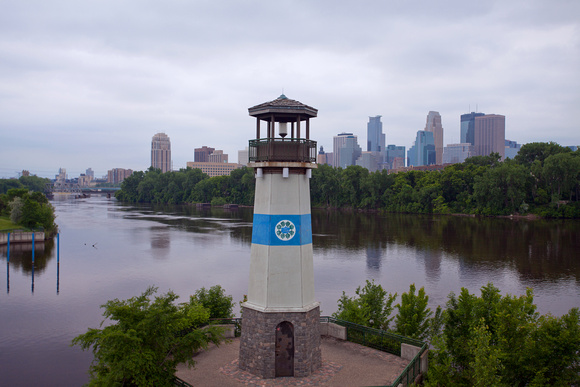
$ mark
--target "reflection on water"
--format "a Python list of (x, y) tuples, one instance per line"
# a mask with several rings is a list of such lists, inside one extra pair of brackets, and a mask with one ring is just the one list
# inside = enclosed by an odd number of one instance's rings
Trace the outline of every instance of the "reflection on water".
[(443, 255), (458, 262), (462, 270), (475, 270), (482, 265), (496, 267), (514, 267), (523, 280), (557, 281), (563, 277), (573, 276), (576, 281), (580, 281), (580, 266), (577, 256), (580, 246), (580, 221), (544, 220), (523, 220), (446, 216), (432, 216), (397, 214), (388, 214), (384, 215), (314, 210), (312, 217), (315, 249), (365, 249), (367, 258), (367, 267), (371, 270), (379, 270), (381, 266), (381, 259), (389, 243), (416, 249), (417, 259), (423, 261), (427, 275), (436, 281), (440, 273)]
[[(0, 266), (6, 275), (0, 275), (0, 286), (8, 291), (0, 293), (0, 375), (5, 385), (32, 385), (42, 380), (48, 385), (80, 385), (89, 381), (86, 372), (92, 355), (69, 346), (70, 340), (90, 327), (98, 327), (102, 319), (100, 305), (113, 298), (124, 299), (140, 294), (150, 285), (158, 286), (161, 293), (171, 289), (183, 300), (200, 288), (221, 284), (237, 303), (247, 293), (253, 213), (251, 208), (228, 210), (217, 208), (198, 209), (194, 206), (126, 205), (111, 199), (95, 197), (90, 199), (54, 202), (60, 231), (60, 265), (56, 258), (55, 240), (35, 245), (35, 265), (32, 266), (32, 245), (11, 245), (10, 262)], [(425, 287), (432, 307), (445, 304), (448, 294), (466, 287), (473, 293), (490, 280), (505, 293), (522, 294), (528, 286), (533, 287), (540, 313), (562, 314), (580, 303), (580, 262), (577, 257), (580, 246), (580, 221), (533, 221), (506, 219), (366, 213), (314, 210), (312, 214), (315, 290), (323, 314), (328, 315), (335, 311), (343, 290), (350, 295), (369, 278), (384, 286), (387, 291), (400, 294), (407, 291), (411, 283)], [(0, 261), (7, 260), (6, 246), (0, 246)]]
[[(9, 261), (12, 268), (27, 273), (32, 273), (33, 267), (33, 243), (10, 243), (10, 257)], [(35, 241), (34, 248), (34, 269), (36, 270), (36, 274), (40, 274), (46, 270), (46, 265), (57, 255), (53, 254), (55, 246), (54, 240), (48, 240), (46, 241)], [(0, 245), (0, 257), (3, 259), (8, 261), (8, 245)]]

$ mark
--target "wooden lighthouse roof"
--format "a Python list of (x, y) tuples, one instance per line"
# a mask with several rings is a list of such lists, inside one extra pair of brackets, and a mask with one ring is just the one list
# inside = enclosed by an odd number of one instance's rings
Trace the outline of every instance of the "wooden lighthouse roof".
[(271, 121), (273, 115), (276, 122), (287, 122), (296, 121), (297, 117), (301, 121), (317, 116), (318, 110), (302, 103), (298, 101), (287, 98), (283, 93), (275, 100), (257, 105), (248, 109), (250, 116), (256, 117), (261, 120)]

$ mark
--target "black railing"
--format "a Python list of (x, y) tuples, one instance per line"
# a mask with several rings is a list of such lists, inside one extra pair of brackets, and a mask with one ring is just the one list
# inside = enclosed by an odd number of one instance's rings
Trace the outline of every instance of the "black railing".
[(301, 162), (316, 163), (316, 152), (317, 142), (312, 140), (293, 138), (264, 138), (249, 141), (249, 162), (270, 162), (274, 161), (285, 162)]
[(405, 343), (419, 348), (418, 352), (403, 371), (393, 383), (381, 387), (397, 387), (401, 384), (404, 386), (414, 383), (415, 379), (421, 372), (421, 357), (427, 349), (427, 343), (407, 337), (402, 336), (386, 331), (367, 327), (346, 321), (333, 318), (334, 317), (321, 316), (320, 322), (333, 323), (345, 327), (347, 335), (347, 341), (353, 342), (385, 352), (391, 353), (398, 356), (401, 356), (401, 344)]
[[(419, 348), (419, 351), (393, 383), (377, 387), (397, 387), (400, 385), (406, 386), (414, 383), (415, 379), (421, 372), (421, 357), (427, 349), (427, 343), (419, 340), (399, 335), (386, 331), (367, 327), (357, 324), (327, 316), (320, 316), (320, 323), (333, 323), (345, 327), (347, 332), (347, 341), (349, 341), (399, 356), (401, 355), (401, 344), (405, 343)], [(237, 338), (241, 330), (241, 326), (243, 322), (242, 318), (232, 318), (230, 319), (212, 319), (211, 324), (234, 324)], [(174, 385), (184, 387), (191, 386), (177, 377), (174, 382)]]

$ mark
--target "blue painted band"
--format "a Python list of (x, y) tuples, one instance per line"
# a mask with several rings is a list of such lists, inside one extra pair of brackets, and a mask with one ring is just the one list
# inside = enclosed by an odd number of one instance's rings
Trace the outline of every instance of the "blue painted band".
[(280, 215), (254, 214), (252, 236), (252, 243), (257, 244), (273, 246), (298, 246), (312, 243), (311, 214), (295, 215)]

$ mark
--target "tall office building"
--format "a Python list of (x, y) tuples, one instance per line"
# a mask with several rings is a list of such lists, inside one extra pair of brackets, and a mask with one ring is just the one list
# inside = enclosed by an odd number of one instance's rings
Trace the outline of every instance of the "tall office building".
[(249, 163), (249, 152), (248, 147), (244, 147), (246, 148), (243, 150), (239, 150), (238, 153), (238, 164), (245, 166)]
[(355, 165), (356, 161), (363, 151), (358, 144), (357, 137), (351, 133), (341, 133), (333, 137), (333, 166), (345, 168), (350, 165)]
[[(404, 162), (406, 150), (404, 146), (391, 145), (386, 146), (386, 161), (390, 169), (399, 167), (404, 166)], [(402, 165), (399, 159), (403, 159)]]
[(151, 166), (156, 169), (160, 169), (163, 173), (171, 171), (172, 167), (171, 162), (171, 151), (170, 138), (164, 133), (158, 133), (153, 136), (151, 146)]
[(107, 183), (118, 184), (131, 175), (134, 172), (130, 169), (116, 168), (113, 169), (108, 171), (107, 179)]
[(449, 144), (444, 148), (443, 157), (443, 164), (447, 164), (462, 163), (468, 158), (474, 156), (474, 146), (468, 143), (461, 143), (459, 144)]
[(414, 145), (408, 150), (408, 161), (407, 166), (423, 166), (435, 164), (436, 160), (435, 154), (434, 133), (422, 130), (421, 130), (418, 131)]
[(461, 130), (460, 135), (461, 143), (468, 143), (474, 146), (474, 135), (475, 121), (476, 117), (482, 116), (486, 115), (483, 113), (479, 113), (471, 112), (471, 113), (460, 115), (460, 125), (461, 123), (460, 130)]
[(211, 154), (209, 155), (208, 162), (221, 163), (228, 163), (228, 154), (224, 154), (222, 150), (216, 150)]
[(215, 148), (207, 147), (208, 146), (203, 146), (200, 148), (195, 148), (194, 151), (194, 162), (209, 162), (209, 157), (215, 150)]
[(429, 111), (426, 121), (425, 131), (432, 132), (434, 137), (434, 142), (436, 158), (435, 162), (438, 166), (442, 164), (443, 146), (443, 139), (444, 135), (441, 118), (439, 112), (433, 111)]
[(64, 184), (68, 178), (66, 171), (66, 168), (59, 168), (59, 172), (56, 176), (55, 174), (55, 180), (58, 182), (63, 182)]
[(505, 153), (504, 155), (507, 160), (507, 158), (514, 159), (515, 157), (521, 148), (521, 144), (519, 144), (515, 141), (507, 140), (506, 138), (505, 143)]
[[(372, 152), (379, 152), (383, 155), (385, 150), (386, 136), (383, 132), (382, 124), (380, 115), (378, 115), (373, 117), (369, 117), (369, 121), (367, 125), (367, 151)], [(380, 159), (379, 162), (383, 162)]]
[(475, 155), (482, 156), (486, 156), (494, 152), (498, 153), (501, 157), (501, 161), (505, 159), (505, 116), (501, 115), (491, 114), (490, 115), (486, 115), (475, 117), (474, 136), (474, 141)]
[(356, 165), (361, 166), (366, 169), (370, 172), (376, 172), (379, 168), (379, 164), (377, 160), (376, 154), (378, 153), (374, 152), (362, 152), (361, 156), (356, 160)]

